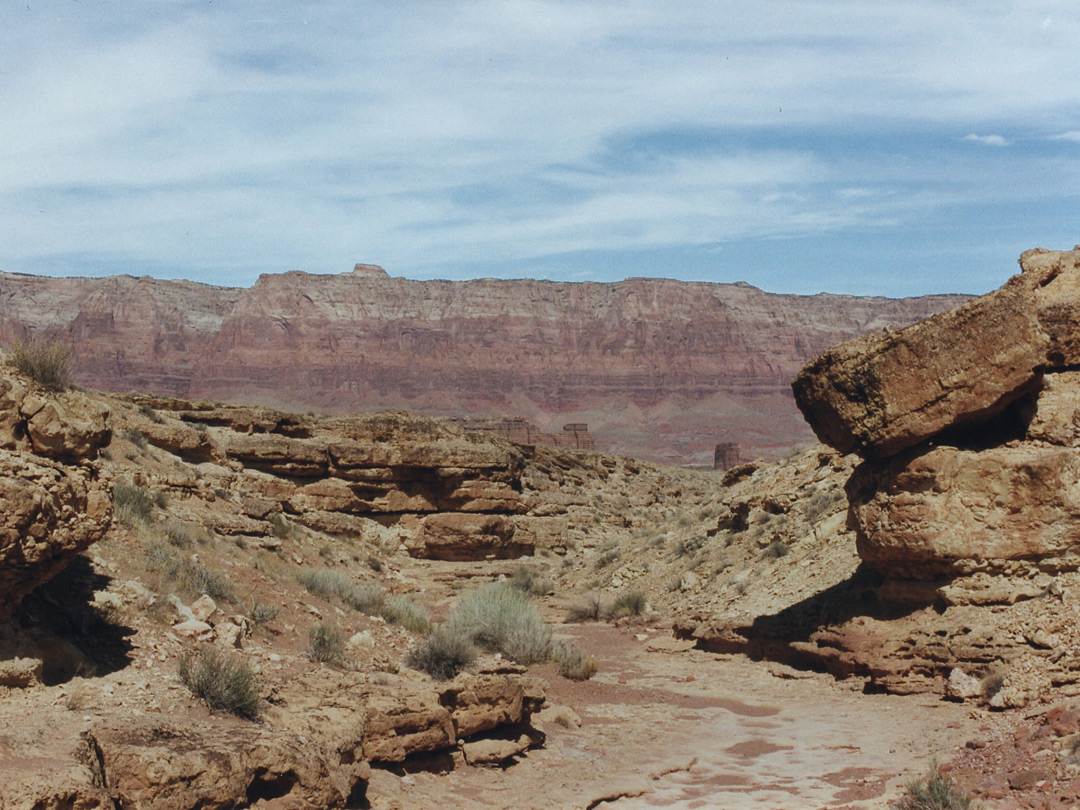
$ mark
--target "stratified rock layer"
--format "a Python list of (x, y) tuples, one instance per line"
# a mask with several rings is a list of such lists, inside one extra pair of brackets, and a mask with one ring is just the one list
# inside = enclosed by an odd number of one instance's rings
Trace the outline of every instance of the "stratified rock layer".
[(800, 367), (829, 346), (857, 335), (910, 323), (963, 301), (955, 295), (899, 300), (828, 295), (804, 296), (771, 295), (744, 284), (687, 283), (661, 279), (633, 279), (613, 284), (579, 284), (524, 280), (412, 281), (367, 271), (334, 275), (263, 275), (251, 289), (231, 289), (147, 278), (51, 279), (0, 273), (0, 342), (28, 332), (74, 344), (76, 380), (96, 389), (263, 403), (295, 409), (341, 412), (401, 408), (438, 415), (523, 416), (548, 431), (560, 432), (565, 423), (587, 422), (601, 449), (657, 460), (710, 464), (717, 439), (737, 440), (749, 455), (806, 440), (810, 435), (791, 402), (788, 382)]

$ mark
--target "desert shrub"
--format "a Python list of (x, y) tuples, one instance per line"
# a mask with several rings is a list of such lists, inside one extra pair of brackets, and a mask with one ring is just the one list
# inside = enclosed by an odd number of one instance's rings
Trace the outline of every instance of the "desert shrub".
[(366, 560), (366, 563), (370, 569), (378, 573), (382, 572), (384, 566), (381, 560), (377, 557), (373, 555), (369, 555)]
[(573, 622), (599, 621), (604, 614), (603, 604), (600, 596), (596, 594), (588, 594), (580, 599), (578, 602), (571, 606), (567, 619)]
[(986, 673), (981, 679), (979, 683), (982, 694), (988, 700), (992, 699), (1003, 688), (1006, 677), (1006, 673), (1003, 669), (995, 668)]
[(410, 598), (405, 596), (389, 596), (382, 605), (379, 614), (389, 622), (396, 624), (412, 632), (423, 634), (430, 632), (431, 622), (426, 612)]
[(557, 663), (560, 674), (569, 679), (581, 681), (589, 679), (595, 675), (598, 670), (598, 663), (594, 657), (588, 655), (577, 646), (566, 642), (557, 641), (552, 643), (551, 652), (551, 658)]
[(145, 434), (140, 430), (132, 428), (133, 429), (123, 429), (118, 432), (120, 436), (133, 444), (140, 449), (145, 449), (148, 445)]
[(166, 580), (176, 583), (178, 590), (188, 595), (205, 594), (217, 601), (238, 602), (235, 593), (231, 585), (224, 575), (205, 566), (194, 560), (177, 558), (162, 544), (154, 544), (147, 548), (148, 565), (159, 572)]
[(345, 658), (345, 638), (343, 633), (337, 628), (324, 622), (312, 626), (309, 630), (308, 655), (311, 660), (320, 663), (328, 663), (341, 666)]
[(680, 557), (693, 554), (700, 550), (707, 542), (707, 538), (703, 535), (694, 535), (694, 536), (680, 539), (673, 548), (672, 553), (672, 557)]
[(602, 553), (597, 559), (594, 566), (597, 570), (604, 567), (619, 559), (620, 553), (618, 549), (612, 548)]
[(142, 404), (138, 409), (140, 413), (151, 421), (157, 424), (160, 424), (164, 422), (163, 417), (154, 409), (148, 405)]
[(935, 766), (932, 773), (926, 777), (910, 781), (905, 785), (905, 793), (894, 805), (895, 810), (967, 810), (971, 805), (971, 798), (958, 789), (951, 780), (938, 774)]
[(503, 581), (479, 589), (463, 597), (450, 615), (447, 625), (450, 630), (460, 633), (478, 645), (492, 652), (501, 652), (517, 662), (528, 665), (549, 659), (551, 644), (551, 631), (544, 624), (534, 606), (526, 595)]
[(790, 551), (790, 547), (780, 539), (775, 539), (763, 550), (762, 554), (765, 558), (772, 559), (778, 559), (787, 555)]
[(203, 544), (208, 538), (205, 531), (179, 521), (167, 520), (163, 527), (164, 536), (170, 544), (178, 548), (186, 548), (198, 542)]
[(140, 486), (123, 482), (116, 482), (113, 486), (113, 498), (114, 512), (118, 520), (126, 525), (131, 526), (138, 521), (145, 522), (149, 520), (154, 506), (154, 498), (148, 490)]
[(298, 576), (299, 581), (309, 592), (325, 598), (338, 597), (342, 598), (357, 585), (348, 575), (340, 571), (325, 568), (319, 569), (306, 568), (301, 570)]
[(278, 606), (256, 601), (251, 601), (245, 605), (245, 610), (244, 615), (256, 625), (262, 625), (272, 621), (277, 618), (280, 613), (280, 609)]
[(631, 589), (618, 595), (613, 602), (608, 612), (609, 618), (618, 618), (626, 616), (639, 616), (644, 612), (648, 601), (644, 592), (636, 589)]
[(551, 588), (550, 582), (534, 569), (526, 566), (518, 566), (509, 581), (510, 585), (528, 595), (540, 595), (548, 592)]
[(15, 339), (9, 347), (8, 355), (10, 363), (18, 370), (47, 390), (52, 391), (62, 391), (71, 386), (71, 346), (60, 342), (45, 343), (34, 338), (27, 340)]
[(212, 710), (229, 712), (251, 720), (257, 719), (260, 714), (260, 705), (257, 680), (251, 668), (241, 659), (208, 646), (196, 652), (188, 652), (181, 656), (179, 663), (179, 677), (182, 683), (197, 697), (204, 701)]
[(296, 525), (289, 520), (280, 512), (274, 512), (267, 516), (267, 520), (271, 525), (273, 533), (276, 537), (283, 539), (287, 539), (296, 535), (297, 531)]
[(477, 655), (477, 650), (467, 635), (461, 632), (442, 625), (415, 646), (408, 654), (406, 662), (409, 667), (425, 672), (439, 680), (450, 679), (472, 664)]
[(380, 615), (386, 599), (386, 592), (379, 586), (372, 583), (352, 583), (351, 587), (341, 593), (341, 598), (350, 608), (371, 615)]

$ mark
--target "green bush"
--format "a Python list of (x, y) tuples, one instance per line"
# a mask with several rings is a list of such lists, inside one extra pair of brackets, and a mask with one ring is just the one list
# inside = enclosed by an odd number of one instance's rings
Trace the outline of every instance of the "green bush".
[(509, 581), (511, 586), (528, 595), (541, 595), (547, 593), (551, 588), (551, 583), (534, 569), (524, 566), (517, 567)]
[(205, 647), (196, 652), (189, 652), (182, 655), (179, 662), (179, 678), (195, 696), (204, 701), (212, 710), (229, 712), (254, 721), (261, 714), (257, 680), (251, 668), (242, 660), (234, 656), (230, 656), (212, 647)]
[(71, 346), (60, 342), (45, 343), (39, 340), (32, 338), (28, 340), (16, 339), (11, 343), (8, 352), (9, 360), (14, 367), (47, 390), (52, 391), (66, 390), (71, 384)]
[(549, 659), (551, 644), (551, 631), (544, 624), (534, 606), (525, 594), (504, 581), (486, 586), (463, 597), (450, 615), (447, 624), (452, 631), (460, 633), (478, 645), (492, 652), (501, 652), (517, 662), (528, 665)]
[(309, 629), (309, 637), (308, 654), (312, 661), (340, 665), (344, 663), (345, 655), (345, 641), (344, 634), (336, 627), (320, 622)]
[(425, 672), (438, 680), (446, 680), (454, 677), (473, 663), (478, 651), (466, 635), (443, 624), (415, 646), (407, 656), (406, 662), (409, 667)]

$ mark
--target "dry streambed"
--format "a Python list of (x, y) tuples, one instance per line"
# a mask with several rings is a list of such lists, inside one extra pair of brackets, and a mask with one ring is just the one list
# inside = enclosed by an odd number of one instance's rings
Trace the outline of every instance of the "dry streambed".
[(442, 775), (421, 770), (403, 775), (376, 771), (368, 791), (374, 808), (428, 807), (451, 800), (459, 808), (712, 808), (883, 808), (909, 777), (926, 772), (933, 754), (947, 752), (970, 737), (979, 721), (969, 708), (924, 696), (865, 695), (825, 676), (792, 672), (776, 665), (702, 653), (672, 639), (667, 629), (620, 628), (596, 624), (563, 628), (601, 660), (601, 672), (592, 681), (578, 684), (553, 678), (548, 707), (541, 716), (548, 743), (506, 770), (460, 767)]

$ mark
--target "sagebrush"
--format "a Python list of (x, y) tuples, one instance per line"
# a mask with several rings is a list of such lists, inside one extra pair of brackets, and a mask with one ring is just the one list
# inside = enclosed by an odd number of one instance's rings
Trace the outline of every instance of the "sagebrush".
[(197, 697), (204, 701), (212, 710), (229, 712), (253, 720), (257, 719), (261, 712), (258, 683), (253, 670), (241, 659), (211, 647), (204, 647), (196, 651), (183, 654), (180, 659), (178, 672), (181, 682)]

